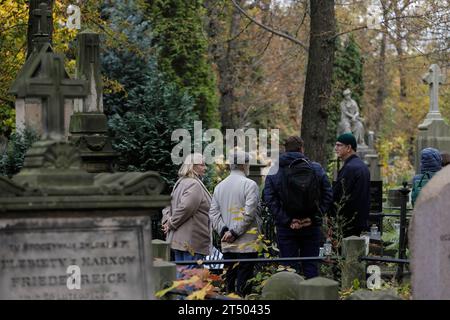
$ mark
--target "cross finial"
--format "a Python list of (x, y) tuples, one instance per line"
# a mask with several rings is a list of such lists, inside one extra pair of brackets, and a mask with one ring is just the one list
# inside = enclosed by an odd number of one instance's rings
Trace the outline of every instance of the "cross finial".
[(441, 73), (439, 66), (436, 64), (432, 64), (429, 69), (429, 72), (422, 77), (423, 82), (428, 84), (430, 89), (430, 108), (429, 113), (439, 113), (438, 101), (439, 89), (439, 85), (444, 83), (444, 79)]
[(39, 8), (33, 11), (33, 15), (37, 18), (38, 22), (38, 34), (49, 34), (49, 25), (48, 21), (50, 20), (52, 13), (50, 9), (49, 11), (47, 4), (43, 2), (39, 4)]

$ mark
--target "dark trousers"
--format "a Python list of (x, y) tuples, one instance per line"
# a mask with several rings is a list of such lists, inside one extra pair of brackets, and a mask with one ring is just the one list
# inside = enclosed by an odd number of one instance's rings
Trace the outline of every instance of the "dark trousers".
[[(310, 226), (298, 230), (294, 230), (286, 228), (277, 228), (277, 240), (280, 253), (280, 257), (315, 257), (319, 256), (321, 236), (322, 238), (320, 227), (316, 226)], [(306, 279), (307, 279), (319, 276), (318, 266), (318, 262), (312, 261), (305, 261), (300, 264), (298, 263), (288, 263), (288, 265), (293, 266), (299, 273), (300, 265)]]
[[(242, 296), (247, 295), (251, 293), (251, 286), (246, 282), (254, 276), (254, 269), (255, 263), (251, 262), (240, 262), (238, 263), (228, 263), (224, 264), (226, 271), (225, 277), (226, 289), (228, 293), (234, 292)], [(253, 259), (257, 258), (257, 253), (234, 253), (228, 252), (223, 254), (223, 258), (227, 260), (228, 259)]]

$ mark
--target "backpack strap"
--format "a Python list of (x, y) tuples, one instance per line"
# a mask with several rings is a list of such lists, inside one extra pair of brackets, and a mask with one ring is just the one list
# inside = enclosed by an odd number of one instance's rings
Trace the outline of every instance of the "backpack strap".
[(308, 167), (309, 165), (312, 169), (312, 167), (309, 161), (305, 158), (299, 158), (294, 160), (289, 164), (289, 168), (291, 168), (294, 164), (302, 161), (308, 164)]
[(430, 172), (426, 171), (428, 172), (426, 172), (423, 174), (422, 175), (422, 176), (419, 182), (418, 187), (422, 187), (422, 183), (425, 176), (426, 174), (429, 180), (430, 178), (431, 180), (431, 176)]

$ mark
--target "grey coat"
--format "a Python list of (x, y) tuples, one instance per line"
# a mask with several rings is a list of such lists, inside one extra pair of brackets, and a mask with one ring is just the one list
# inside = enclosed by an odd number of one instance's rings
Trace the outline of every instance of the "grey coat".
[(244, 253), (257, 251), (255, 246), (255, 242), (258, 237), (257, 231), (258, 227), (256, 218), (259, 200), (259, 189), (257, 183), (246, 177), (244, 173), (238, 170), (232, 170), (229, 176), (217, 185), (214, 191), (211, 207), (209, 212), (214, 229), (222, 236), (224, 230), (231, 230), (237, 235), (237, 239), (232, 243), (221, 242), (222, 252), (233, 252)]
[(210, 208), (211, 196), (206, 188), (200, 180), (196, 178), (183, 177), (177, 182), (172, 193), (171, 208), (165, 210), (163, 218), (163, 224), (167, 221), (169, 226), (169, 230), (166, 240), (171, 243), (171, 248), (173, 249), (206, 255), (210, 255), (210, 249), (212, 238), (211, 233), (212, 233), (210, 221), (208, 213)]

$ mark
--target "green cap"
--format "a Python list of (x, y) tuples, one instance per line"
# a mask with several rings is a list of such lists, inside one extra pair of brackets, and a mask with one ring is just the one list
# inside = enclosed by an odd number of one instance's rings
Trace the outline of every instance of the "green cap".
[(351, 145), (352, 148), (355, 152), (357, 149), (357, 143), (355, 138), (352, 133), (342, 133), (337, 139), (337, 141), (342, 143), (346, 145)]

